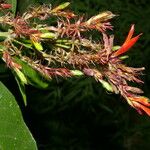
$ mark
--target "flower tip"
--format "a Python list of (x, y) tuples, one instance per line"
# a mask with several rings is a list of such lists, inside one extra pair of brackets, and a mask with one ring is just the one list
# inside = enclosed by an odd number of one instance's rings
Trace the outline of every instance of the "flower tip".
[(126, 43), (130, 41), (134, 33), (135, 28), (135, 24), (132, 24), (127, 36), (127, 37), (124, 43)]
[(129, 33), (126, 40), (119, 50), (114, 53), (114, 55), (115, 57), (120, 55), (128, 51), (138, 40), (143, 33), (141, 33), (138, 35), (132, 38), (133, 32), (134, 32), (132, 28), (129, 32)]
[(132, 24), (131, 27), (131, 29), (134, 29), (135, 28), (135, 24)]
[[(135, 37), (130, 40), (130, 42), (132, 46), (131, 47), (134, 45), (143, 33), (138, 34), (136, 37)], [(130, 44), (129, 43), (129, 45), (130, 45)]]
[(142, 33), (141, 32), (138, 36), (140, 37), (140, 36), (144, 34)]

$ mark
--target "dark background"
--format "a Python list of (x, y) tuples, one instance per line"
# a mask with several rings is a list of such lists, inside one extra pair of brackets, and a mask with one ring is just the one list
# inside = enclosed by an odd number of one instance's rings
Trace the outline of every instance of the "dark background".
[[(19, 100), (18, 100), (24, 116), (24, 118), (35, 139), (40, 150), (105, 150), (109, 149), (116, 150), (150, 150), (150, 117), (143, 115), (139, 115), (134, 109), (130, 107), (122, 97), (106, 92), (101, 86), (101, 85), (92, 79), (88, 78), (73, 78), (75, 79), (63, 80), (53, 80), (49, 89), (47, 90), (40, 90), (27, 85), (26, 90), (28, 100), (28, 104), (25, 109)], [(144, 66), (146, 69), (142, 77), (145, 83), (144, 85), (136, 85), (144, 90), (146, 96), (150, 98), (150, 48), (149, 44), (150, 40), (150, 21), (149, 17), (150, 15), (149, 0), (72, 0), (71, 9), (76, 13), (81, 14), (83, 13), (90, 17), (91, 16), (99, 13), (100, 11), (109, 10), (118, 15), (112, 22), (114, 26), (115, 41), (115, 45), (122, 44), (127, 34), (131, 24), (135, 24), (136, 31), (135, 35), (136, 35), (142, 32), (143, 34), (138, 42), (128, 53), (129, 59), (124, 62), (130, 66), (137, 67)], [(25, 0), (18, 0), (18, 10), (21, 14), (25, 10), (28, 5), (35, 4), (50, 3), (55, 6), (61, 2), (65, 2), (60, 0), (31, 0), (33, 1)], [(10, 87), (13, 93), (16, 93), (16, 90)], [(98, 34), (96, 38), (99, 38)], [(14, 80), (14, 85), (16, 84)]]

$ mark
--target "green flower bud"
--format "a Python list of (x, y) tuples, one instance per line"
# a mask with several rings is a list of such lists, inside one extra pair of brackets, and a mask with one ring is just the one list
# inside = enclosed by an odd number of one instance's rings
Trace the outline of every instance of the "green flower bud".
[(113, 46), (112, 49), (114, 51), (118, 50), (118, 48), (119, 50), (121, 46), (115, 45), (117, 46)]
[(15, 72), (18, 76), (21, 81), (25, 84), (27, 84), (28, 83), (26, 78), (24, 74), (17, 68), (14, 69)]
[(55, 34), (51, 32), (46, 32), (48, 33), (44, 33), (40, 34), (40, 37), (43, 38), (53, 39), (56, 38), (56, 34)]
[(84, 75), (82, 71), (78, 70), (71, 70), (71, 73), (76, 76), (80, 76)]
[(43, 49), (43, 48), (40, 42), (31, 41), (33, 42), (33, 44), (38, 51), (42, 51)]
[(108, 91), (113, 92), (113, 89), (111, 85), (107, 82), (103, 80), (100, 80), (101, 83), (104, 88)]
[(68, 2), (66, 2), (62, 4), (53, 9), (52, 12), (56, 12), (64, 9), (70, 5), (70, 3)]

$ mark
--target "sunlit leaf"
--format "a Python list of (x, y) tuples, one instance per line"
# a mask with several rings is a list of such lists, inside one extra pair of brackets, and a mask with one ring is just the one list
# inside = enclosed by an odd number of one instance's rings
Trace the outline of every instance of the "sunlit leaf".
[(36, 150), (37, 148), (36, 143), (29, 130), (25, 124), (21, 113), (18, 105), (14, 97), (6, 87), (0, 82), (0, 123), (0, 149), (3, 150), (11, 149), (12, 150)]

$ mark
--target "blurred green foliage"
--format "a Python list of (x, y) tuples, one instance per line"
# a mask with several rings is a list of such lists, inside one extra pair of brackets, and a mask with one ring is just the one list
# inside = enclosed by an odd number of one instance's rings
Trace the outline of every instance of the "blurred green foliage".
[[(121, 97), (106, 92), (99, 83), (89, 78), (76, 78), (67, 80), (56, 79), (51, 82), (51, 86), (46, 90), (36, 89), (30, 86), (26, 87), (27, 98), (28, 104), (26, 108), (23, 107), (20, 101), (19, 102), (22, 108), (25, 120), (37, 142), (39, 150), (98, 150), (114, 149), (124, 150), (149, 150), (150, 144), (149, 145), (150, 137), (150, 118), (146, 116), (140, 116), (136, 111), (129, 107)], [(115, 45), (120, 45), (123, 43), (131, 24), (135, 24), (136, 32), (137, 34), (143, 31), (143, 35), (135, 46), (128, 52), (129, 56), (129, 59), (125, 60), (128, 65), (137, 67), (145, 66), (146, 70), (143, 77), (145, 84), (141, 85), (145, 92), (145, 95), (150, 98), (150, 91), (149, 93), (150, 85), (150, 53), (149, 49), (150, 35), (150, 22), (148, 18), (150, 13), (148, 2), (148, 0), (86, 0), (72, 0), (71, 9), (75, 12), (80, 14), (84, 13), (88, 17), (97, 14), (101, 11), (109, 10), (118, 15), (112, 22), (114, 26), (115, 41)], [(51, 3), (55, 6), (61, 2), (65, 2), (62, 0), (25, 0), (22, 4), (22, 0), (18, 0), (17, 10), (21, 13), (25, 11), (28, 5), (37, 5), (45, 3)], [(15, 90), (10, 87), (13, 93), (18, 96)], [(100, 37), (94, 35), (95, 38), (99, 39)], [(13, 87), (17, 87), (16, 82)], [(10, 77), (9, 81), (13, 78)]]

